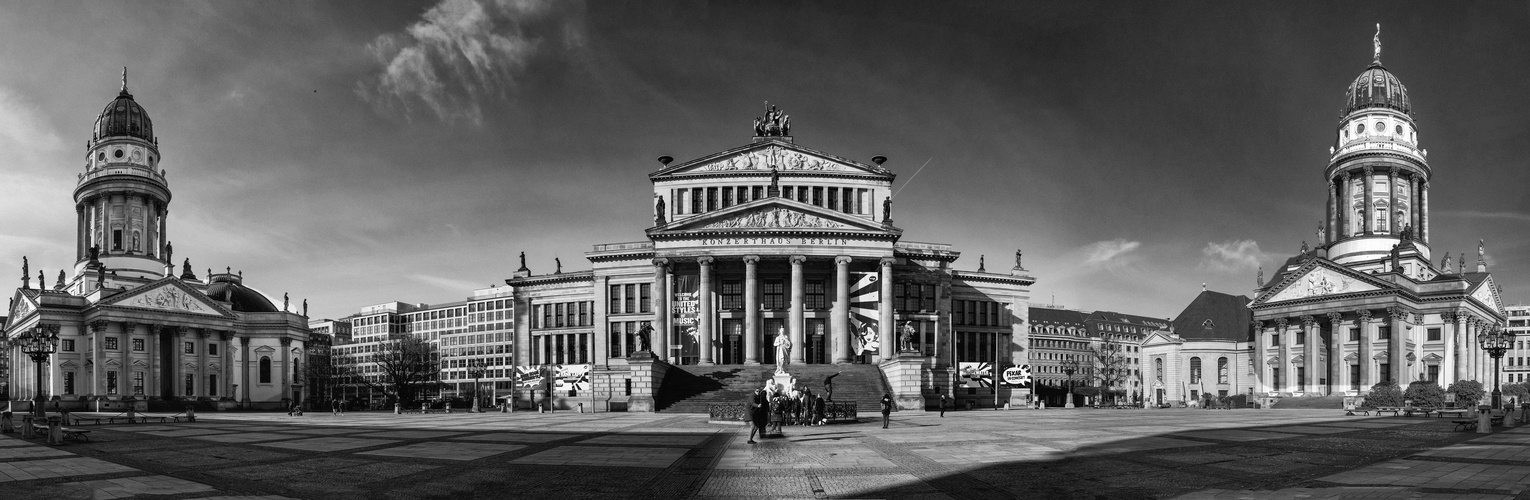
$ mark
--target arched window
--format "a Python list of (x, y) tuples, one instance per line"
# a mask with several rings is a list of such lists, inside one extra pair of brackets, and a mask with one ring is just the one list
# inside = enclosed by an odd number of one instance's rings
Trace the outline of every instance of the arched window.
[(1190, 384), (1197, 384), (1201, 382), (1202, 369), (1201, 360), (1199, 357), (1192, 357), (1190, 361)]
[(272, 364), (269, 356), (262, 356), (259, 362), (259, 383), (271, 383), (272, 373)]
[(1225, 356), (1218, 359), (1218, 384), (1230, 384), (1228, 360)]

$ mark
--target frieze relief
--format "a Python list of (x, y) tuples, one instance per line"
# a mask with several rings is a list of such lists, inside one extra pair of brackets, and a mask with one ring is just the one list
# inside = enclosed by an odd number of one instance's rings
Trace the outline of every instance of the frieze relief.
[(775, 145), (706, 164), (696, 169), (700, 171), (765, 170), (773, 168), (783, 170), (836, 171), (855, 170), (850, 167), (831, 161), (826, 160), (776, 146)]
[(133, 298), (124, 304), (130, 306), (166, 310), (176, 310), (199, 313), (214, 314), (214, 312), (197, 300), (178, 288), (170, 287), (164, 287), (143, 294)]
[(813, 215), (778, 207), (739, 215), (703, 226), (706, 229), (731, 228), (843, 228), (848, 226), (843, 224)]
[(22, 296), (17, 302), (12, 313), (12, 318), (20, 318), (30, 313), (36, 309), (28, 298)]
[(1327, 295), (1372, 290), (1377, 287), (1362, 283), (1354, 279), (1325, 268), (1314, 268), (1313, 270), (1293, 282), (1284, 289), (1270, 298), (1265, 302), (1275, 302)]

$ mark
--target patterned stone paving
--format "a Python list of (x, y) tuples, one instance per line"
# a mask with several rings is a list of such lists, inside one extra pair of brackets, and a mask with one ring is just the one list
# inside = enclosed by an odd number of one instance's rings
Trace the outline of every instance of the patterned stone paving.
[(886, 431), (876, 422), (785, 429), (786, 437), (747, 444), (748, 427), (709, 425), (695, 415), (549, 413), (417, 415), (366, 413), (288, 417), (283, 414), (210, 414), (196, 423), (91, 425), (92, 442), (52, 446), (14, 436), (0, 436), (0, 498), (602, 498), (1170, 498), (1530, 498), (1530, 427), (1484, 435), (1451, 431), (1449, 420), (1397, 417), (1346, 417), (1338, 410), (1053, 410), (1037, 411), (951, 411), (943, 419), (932, 413), (900, 412)]

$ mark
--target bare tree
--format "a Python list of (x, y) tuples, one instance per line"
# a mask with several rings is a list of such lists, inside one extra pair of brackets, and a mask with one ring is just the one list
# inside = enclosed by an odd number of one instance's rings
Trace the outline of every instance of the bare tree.
[[(406, 335), (395, 339), (379, 342), (376, 352), (369, 353), (355, 363), (334, 371), (349, 382), (370, 387), (404, 404), (417, 401), (420, 390), (438, 382), (440, 357), (435, 344), (412, 335)], [(362, 373), (363, 366), (375, 367), (370, 373)]]
[(1102, 397), (1118, 393), (1125, 394), (1129, 380), (1132, 374), (1130, 360), (1126, 352), (1126, 343), (1103, 338), (1099, 342), (1091, 345), (1087, 367), (1083, 371), (1086, 380), (1099, 388)]

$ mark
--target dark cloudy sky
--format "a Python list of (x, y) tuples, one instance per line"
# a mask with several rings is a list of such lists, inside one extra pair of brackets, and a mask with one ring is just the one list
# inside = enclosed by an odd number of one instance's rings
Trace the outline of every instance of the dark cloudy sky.
[(17, 267), (23, 254), (50, 275), (73, 262), (72, 189), (94, 118), (116, 94), (121, 67), (129, 66), (129, 88), (154, 119), (172, 189), (170, 239), (196, 269), (234, 267), (257, 289), (309, 299), (316, 317), (338, 317), (386, 301), (445, 303), (507, 278), (524, 250), (534, 273), (550, 272), (556, 256), (571, 270), (589, 267), (581, 257), (595, 243), (641, 240), (650, 221), (647, 178), (661, 154), (683, 160), (745, 144), (765, 100), (789, 112), (799, 144), (863, 161), (881, 153), (899, 176), (896, 217), (908, 241), (947, 242), (963, 252), (957, 267), (1007, 268), (1017, 247), (1036, 278), (1034, 302), (1166, 317), (1176, 314), (1201, 288), (1248, 294), (1260, 265), (1269, 273), (1314, 235), (1326, 201), (1323, 174), (1345, 88), (1370, 62), (1375, 23), (1382, 23), (1383, 61), (1409, 88), (1435, 175), (1430, 196), (1435, 254), (1473, 252), (1480, 237), (1510, 303), (1525, 302), (1530, 291), (1530, 139), (1530, 9), (1525, 2), (960, 3), (940, 2), (572, 2), (447, 0), (435, 2), (4, 2), (0, 13), (0, 261)]

